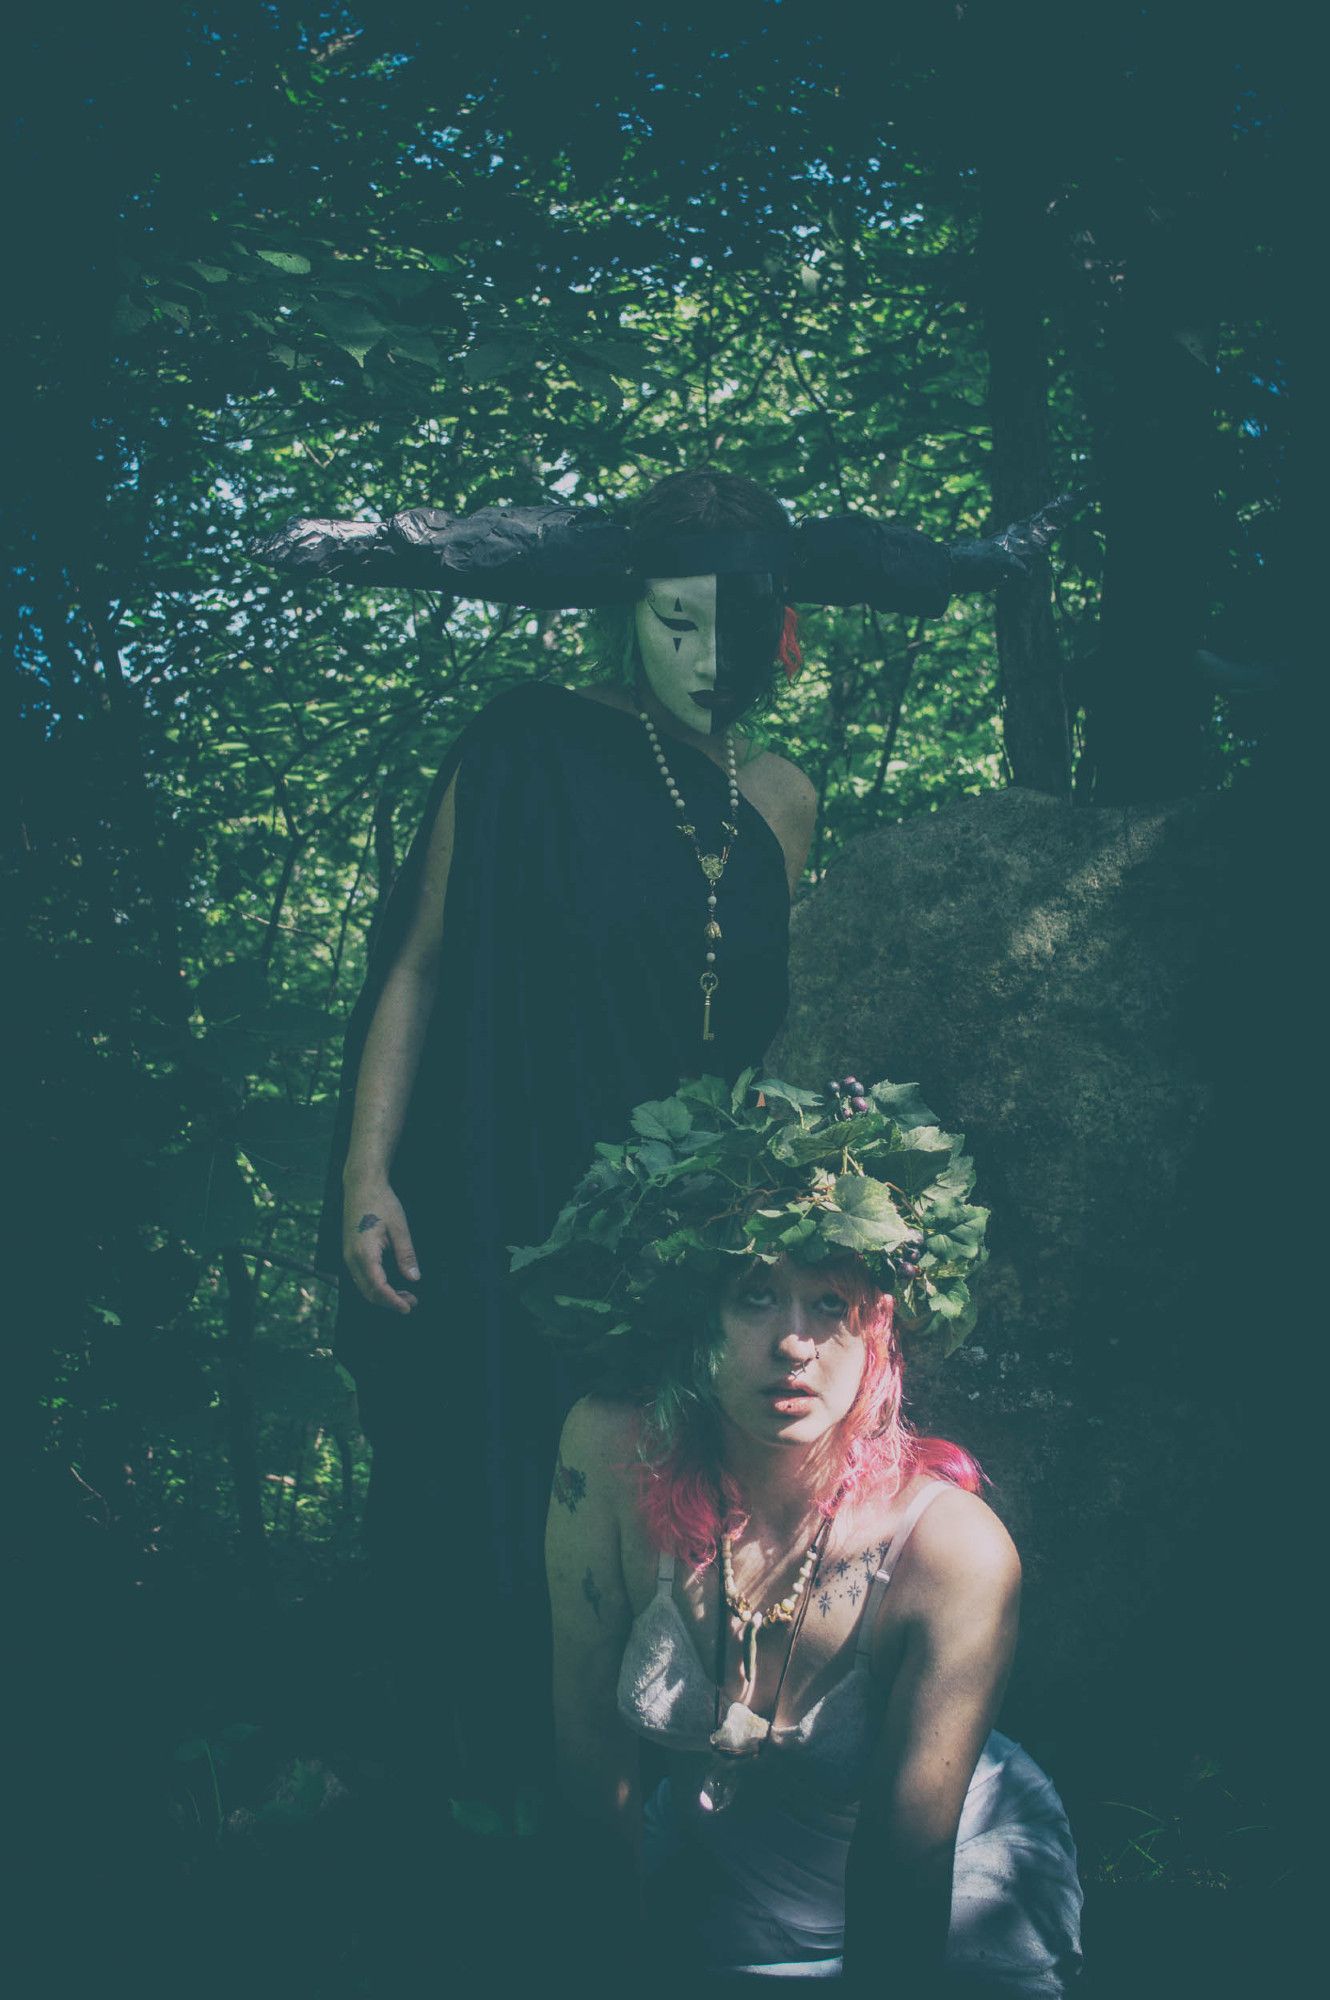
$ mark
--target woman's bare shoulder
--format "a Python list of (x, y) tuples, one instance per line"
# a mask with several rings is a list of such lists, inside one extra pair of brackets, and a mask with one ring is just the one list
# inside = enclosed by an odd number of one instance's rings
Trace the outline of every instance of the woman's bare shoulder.
[(608, 1465), (636, 1455), (640, 1428), (640, 1412), (634, 1404), (588, 1394), (574, 1404), (565, 1419), (560, 1446), (561, 1456), (566, 1458), (569, 1451), (579, 1451), (601, 1465)]
[(743, 768), (746, 776), (755, 781), (769, 795), (816, 806), (817, 794), (813, 782), (798, 764), (778, 752), (759, 748), (753, 750)]
[(911, 1536), (908, 1550), (915, 1573), (931, 1588), (945, 1589), (949, 1596), (960, 1594), (1005, 1597), (1018, 1591), (1021, 1574), (1020, 1559), (1011, 1535), (997, 1514), (978, 1495), (951, 1485), (921, 1515)]

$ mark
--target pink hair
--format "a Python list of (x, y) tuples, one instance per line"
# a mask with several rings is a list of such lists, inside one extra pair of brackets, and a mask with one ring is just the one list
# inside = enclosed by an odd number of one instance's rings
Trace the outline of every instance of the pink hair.
[(784, 666), (787, 682), (792, 683), (803, 666), (803, 654), (797, 634), (798, 626), (798, 614), (794, 607), (786, 605), (784, 611), (778, 657)]
[[(864, 1370), (855, 1400), (840, 1426), (841, 1457), (815, 1504), (829, 1520), (854, 1496), (892, 1498), (915, 1472), (924, 1471), (977, 1494), (986, 1476), (971, 1454), (949, 1440), (917, 1434), (902, 1415), (902, 1357), (894, 1326), (894, 1298), (878, 1290), (862, 1269), (850, 1266), (837, 1269), (836, 1282), (850, 1297), (849, 1323), (866, 1343)], [(654, 1545), (699, 1568), (716, 1559), (722, 1532), (739, 1530), (744, 1520), (743, 1501), (728, 1474), (717, 1470), (713, 1418), (707, 1405), (693, 1406), (690, 1417), (673, 1425), (671, 1436), (653, 1438), (650, 1421), (643, 1422), (642, 1459), (637, 1468), (641, 1512)], [(652, 1441), (663, 1447), (655, 1457), (649, 1455)]]

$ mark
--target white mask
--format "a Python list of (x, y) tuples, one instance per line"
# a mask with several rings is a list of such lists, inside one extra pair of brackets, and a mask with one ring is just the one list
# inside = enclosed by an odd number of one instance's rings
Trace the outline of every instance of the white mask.
[(782, 588), (776, 577), (754, 571), (722, 574), (648, 578), (635, 609), (635, 629), (647, 682), (663, 707), (689, 729), (701, 734), (720, 735), (768, 689), (780, 642), (782, 622)]
[(717, 707), (716, 575), (677, 578), (653, 578), (646, 581), (645, 594), (635, 607), (635, 623), (640, 655), (648, 684), (663, 707), (689, 730), (704, 734), (713, 733), (713, 709)]

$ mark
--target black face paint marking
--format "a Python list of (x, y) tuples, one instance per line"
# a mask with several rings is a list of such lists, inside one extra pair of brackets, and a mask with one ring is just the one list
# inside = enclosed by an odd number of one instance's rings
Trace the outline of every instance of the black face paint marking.
[(676, 654), (677, 654), (681, 647), (682, 641), (681, 637), (675, 635), (673, 642)]
[[(649, 597), (646, 601), (654, 616), (671, 631), (693, 632), (698, 628), (692, 621), (685, 619), (670, 619), (660, 612)], [(682, 608), (678, 600), (676, 600), (676, 608)]]
[(681, 600), (676, 596), (675, 607), (675, 611), (682, 613), (682, 605)]

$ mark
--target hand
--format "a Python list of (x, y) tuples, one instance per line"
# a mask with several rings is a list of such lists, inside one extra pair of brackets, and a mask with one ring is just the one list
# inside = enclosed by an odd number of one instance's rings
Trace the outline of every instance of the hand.
[(385, 1261), (390, 1252), (399, 1272), (409, 1281), (418, 1281), (421, 1275), (403, 1207), (385, 1180), (348, 1186), (344, 1194), (343, 1258), (360, 1294), (371, 1303), (405, 1315), (418, 1305), (418, 1296), (409, 1290), (393, 1288), (385, 1272)]

